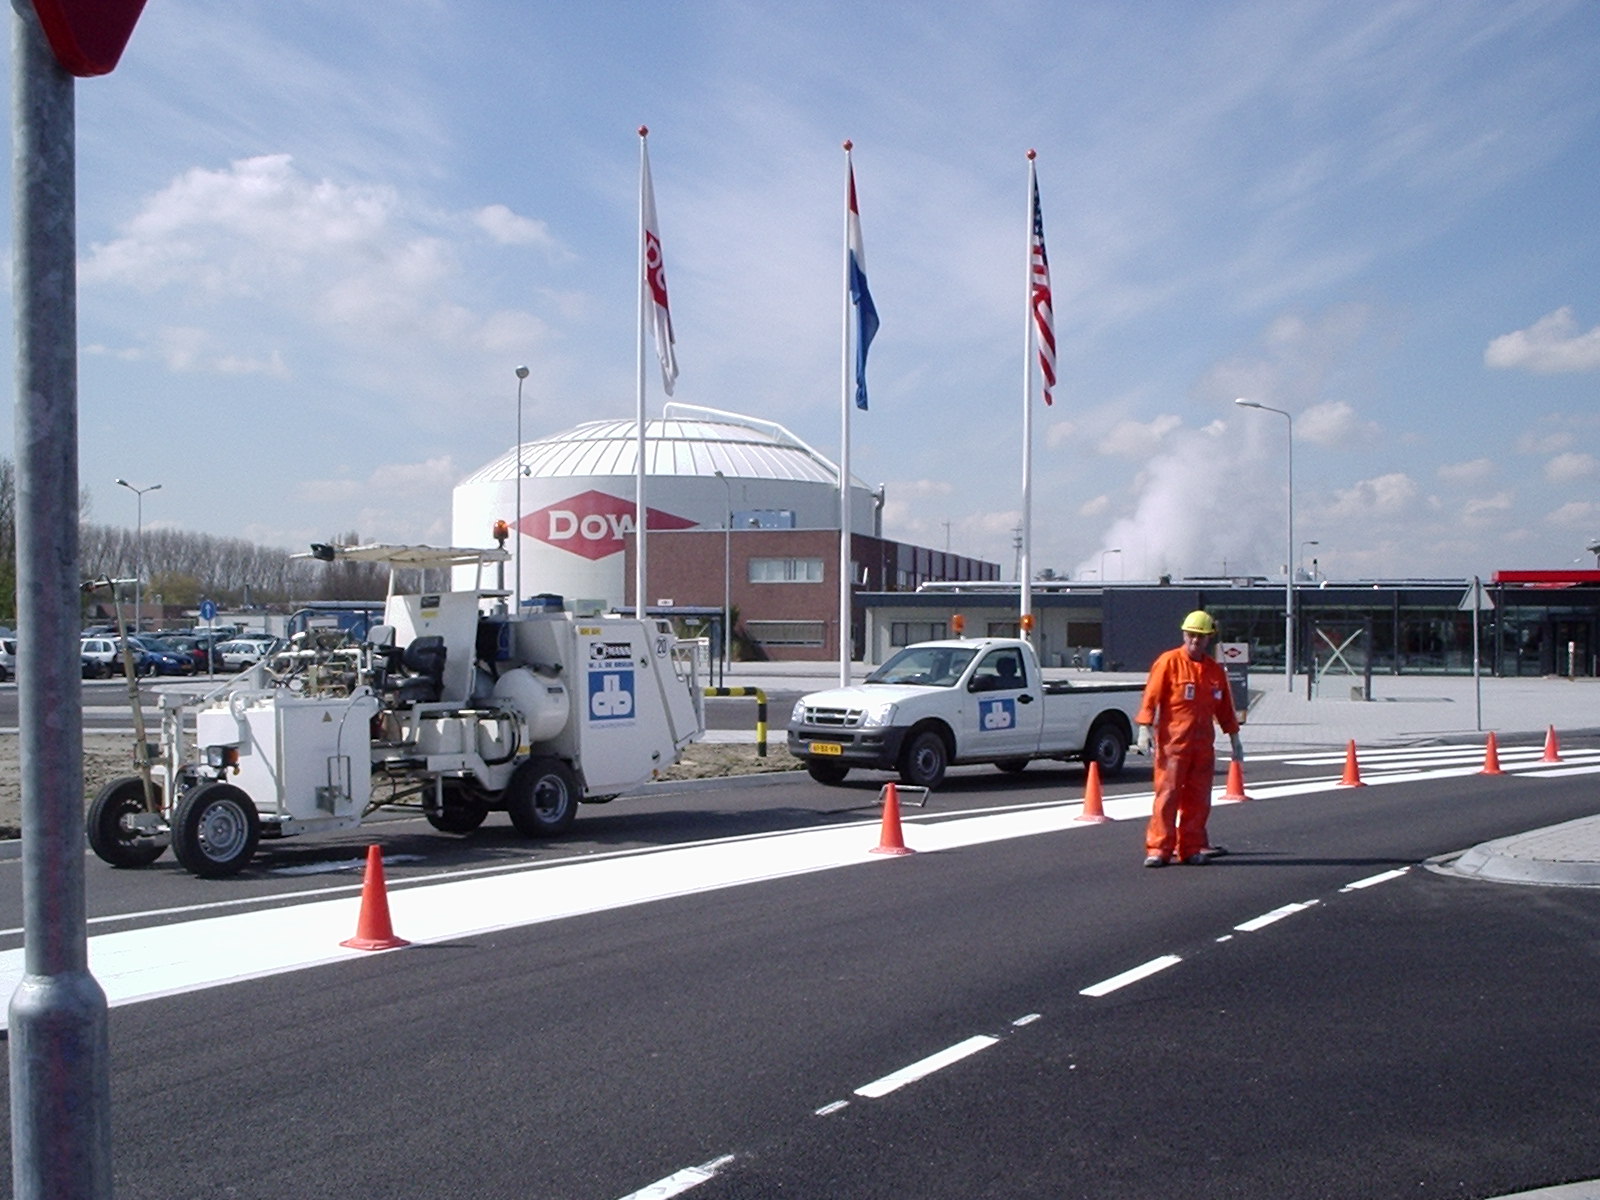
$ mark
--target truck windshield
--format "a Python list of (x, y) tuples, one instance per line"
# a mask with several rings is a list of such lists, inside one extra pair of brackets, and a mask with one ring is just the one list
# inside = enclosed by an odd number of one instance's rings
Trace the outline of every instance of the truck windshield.
[(866, 682), (950, 687), (956, 683), (975, 654), (975, 650), (957, 647), (922, 646), (904, 649), (867, 677)]

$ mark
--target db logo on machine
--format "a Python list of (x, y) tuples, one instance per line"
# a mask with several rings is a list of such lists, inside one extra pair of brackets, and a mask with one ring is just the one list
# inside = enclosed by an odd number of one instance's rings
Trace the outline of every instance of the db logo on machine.
[[(599, 560), (624, 550), (624, 537), (635, 532), (636, 516), (634, 502), (596, 490), (589, 490), (528, 514), (515, 524), (523, 535), (591, 560)], [(648, 509), (648, 526), (652, 531), (694, 528), (697, 522), (655, 509)]]
[(983, 702), (980, 706), (980, 728), (988, 732), (1002, 731), (1012, 729), (1016, 725), (1014, 702), (1008, 698)]

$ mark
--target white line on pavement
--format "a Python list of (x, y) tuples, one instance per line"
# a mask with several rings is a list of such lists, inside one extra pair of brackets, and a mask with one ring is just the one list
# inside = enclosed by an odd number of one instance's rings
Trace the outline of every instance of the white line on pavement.
[(976, 1035), (856, 1089), (854, 1094), (869, 1098), (878, 1098), (964, 1059), (998, 1042), (998, 1038), (987, 1035)]
[(1310, 908), (1320, 902), (1314, 899), (1309, 901), (1289, 904), (1235, 926), (1235, 931), (1244, 932), (1252, 932), (1263, 928), (1287, 917)]
[(1177, 964), (1183, 960), (1178, 955), (1165, 955), (1115, 976), (1080, 990), (1079, 994), (1094, 997), (1101, 997)]
[(686, 1168), (625, 1196), (620, 1200), (668, 1200), (712, 1179), (720, 1169), (733, 1160), (734, 1155), (724, 1155), (702, 1165)]
[(1408, 873), (1409, 868), (1398, 868), (1361, 879), (1345, 885), (1340, 891), (1346, 892), (1366, 888), (1402, 877)]

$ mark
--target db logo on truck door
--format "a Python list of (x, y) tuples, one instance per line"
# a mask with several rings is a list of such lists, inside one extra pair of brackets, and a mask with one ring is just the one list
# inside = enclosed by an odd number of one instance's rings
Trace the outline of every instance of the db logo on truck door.
[(1015, 703), (1012, 698), (999, 698), (979, 702), (979, 728), (986, 732), (998, 732), (1010, 730), (1016, 726), (1016, 716)]

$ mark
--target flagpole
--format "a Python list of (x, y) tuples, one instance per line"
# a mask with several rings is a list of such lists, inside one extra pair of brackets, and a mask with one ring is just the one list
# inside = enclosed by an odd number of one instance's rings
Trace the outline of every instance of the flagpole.
[(843, 142), (846, 170), (843, 216), (841, 309), (842, 313), (841, 404), (841, 426), (838, 474), (840, 530), (839, 557), (839, 683), (842, 688), (850, 685), (850, 651), (852, 635), (850, 548), (852, 526), (850, 488), (850, 436), (853, 381), (852, 312), (850, 266), (850, 226), (853, 173), (851, 154), (853, 143), (848, 139)]
[(1028, 171), (1025, 262), (1025, 336), (1022, 399), (1023, 418), (1022, 497), (1020, 576), (1019, 633), (1030, 640), (1032, 608), (1031, 577), (1032, 408), (1035, 311), (1033, 289), (1033, 256), (1036, 182), (1035, 151), (1027, 150)]
[(645, 617), (647, 604), (647, 512), (646, 479), (645, 331), (648, 284), (645, 269), (647, 251), (646, 240), (646, 209), (649, 174), (647, 140), (649, 127), (642, 125), (637, 129), (640, 140), (640, 176), (637, 274), (636, 425), (635, 585), (635, 615), (641, 618)]

